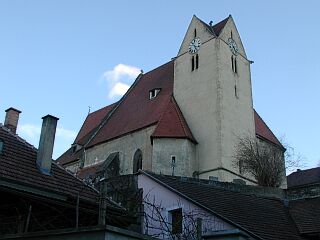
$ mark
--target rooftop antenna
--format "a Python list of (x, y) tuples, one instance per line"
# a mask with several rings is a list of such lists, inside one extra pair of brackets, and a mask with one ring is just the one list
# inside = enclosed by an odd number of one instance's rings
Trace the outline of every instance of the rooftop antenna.
[(89, 105), (88, 107), (88, 115), (89, 115), (91, 111), (91, 107)]

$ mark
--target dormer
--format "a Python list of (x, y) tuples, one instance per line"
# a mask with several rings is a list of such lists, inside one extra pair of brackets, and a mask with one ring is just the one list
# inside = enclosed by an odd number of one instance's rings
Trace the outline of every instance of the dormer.
[(151, 100), (157, 97), (157, 96), (161, 90), (161, 88), (155, 88), (149, 91), (149, 99)]

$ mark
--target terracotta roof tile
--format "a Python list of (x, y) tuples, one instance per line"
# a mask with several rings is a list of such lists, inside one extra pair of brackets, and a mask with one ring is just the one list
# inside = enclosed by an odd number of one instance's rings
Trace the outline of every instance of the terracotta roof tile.
[[(127, 94), (123, 101), (119, 103), (117, 110), (113, 113), (111, 118), (107, 122), (88, 145), (89, 147), (118, 137), (131, 132), (156, 124), (159, 120), (169, 101), (173, 90), (173, 60), (145, 74), (141, 77)], [(149, 98), (149, 91), (156, 88), (161, 89), (161, 90), (157, 97), (151, 100)]]
[(188, 126), (188, 125), (181, 112), (173, 96), (171, 98), (165, 110), (158, 123), (156, 128), (151, 137), (154, 138), (186, 138), (190, 140), (195, 143), (196, 143), (196, 141), (191, 131)]
[(305, 170), (299, 170), (288, 175), (287, 178), (288, 188), (303, 186), (314, 184), (320, 184), (320, 167), (318, 167), (314, 168)]
[(3, 180), (10, 181), (24, 185), (29, 186), (65, 196), (69, 198), (76, 198), (79, 191), (81, 199), (93, 202), (96, 202), (98, 194), (94, 189), (86, 185), (80, 180), (75, 177), (64, 169), (53, 162), (51, 170), (51, 175), (46, 175), (41, 173), (36, 166), (36, 162), (37, 150), (17, 136), (8, 131), (4, 127), (0, 127), (0, 137), (4, 142), (4, 147), (3, 152), (0, 156), (0, 178)]
[(273, 133), (267, 125), (255, 110), (254, 109), (254, 114), (255, 128), (256, 134), (265, 139), (283, 148), (284, 148), (280, 142)]
[(84, 144), (83, 138), (89, 133), (97, 127), (99, 123), (103, 120), (103, 118), (107, 116), (107, 115), (113, 108), (118, 103), (114, 103), (110, 105), (109, 105), (98, 110), (89, 114), (86, 118), (74, 142), (78, 144)]

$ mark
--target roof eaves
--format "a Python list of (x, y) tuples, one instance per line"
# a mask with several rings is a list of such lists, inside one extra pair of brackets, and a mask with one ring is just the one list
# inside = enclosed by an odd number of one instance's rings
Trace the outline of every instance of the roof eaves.
[(147, 173), (146, 171), (140, 170), (139, 169), (139, 173), (143, 174), (158, 183), (172, 191), (183, 197), (198, 206), (210, 212), (224, 220), (232, 225), (236, 226), (237, 227), (250, 235), (256, 237), (257, 239), (264, 240), (261, 237), (244, 228), (238, 224), (219, 214), (207, 207), (189, 197), (177, 190), (166, 184), (160, 180)]

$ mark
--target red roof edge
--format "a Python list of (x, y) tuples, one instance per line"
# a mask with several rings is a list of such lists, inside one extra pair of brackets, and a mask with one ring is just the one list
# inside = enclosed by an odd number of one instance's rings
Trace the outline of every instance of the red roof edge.
[(159, 121), (155, 130), (151, 136), (151, 141), (155, 138), (181, 138), (179, 139), (185, 138), (196, 144), (197, 144), (197, 142), (192, 133), (179, 107), (174, 97), (172, 95), (170, 99), (168, 102), (166, 109), (161, 116)]
[(256, 135), (275, 144), (284, 149), (286, 148), (280, 143), (280, 142), (268, 126), (256, 111), (254, 108), (254, 113), (255, 129)]

